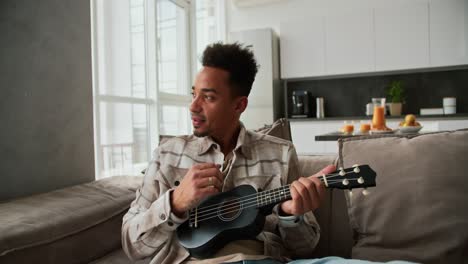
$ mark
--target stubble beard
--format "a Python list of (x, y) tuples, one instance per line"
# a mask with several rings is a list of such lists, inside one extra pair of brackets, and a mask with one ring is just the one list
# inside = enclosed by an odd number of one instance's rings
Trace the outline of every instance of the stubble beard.
[(210, 134), (208, 130), (206, 131), (201, 131), (199, 132), (195, 130), (198, 128), (194, 127), (194, 129), (193, 134), (197, 137), (204, 137), (209, 135)]

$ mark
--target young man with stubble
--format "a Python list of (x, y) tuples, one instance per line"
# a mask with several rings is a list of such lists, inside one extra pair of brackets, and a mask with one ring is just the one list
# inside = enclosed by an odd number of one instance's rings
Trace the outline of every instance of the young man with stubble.
[[(152, 257), (151, 263), (165, 264), (182, 263), (267, 263), (284, 263), (293, 258), (306, 258), (310, 256), (318, 242), (320, 229), (312, 211), (319, 207), (325, 188), (316, 176), (329, 173), (335, 170), (334, 166), (328, 166), (313, 176), (299, 174), (298, 158), (292, 142), (246, 130), (239, 118), (248, 106), (248, 97), (257, 72), (258, 66), (253, 54), (249, 49), (237, 43), (233, 44), (216, 43), (207, 47), (203, 53), (202, 62), (203, 67), (197, 75), (192, 90), (192, 100), (190, 107), (194, 135), (173, 137), (162, 144), (154, 151), (154, 157), (147, 168), (142, 185), (137, 191), (136, 196), (123, 220), (122, 233), (123, 249), (132, 260)], [(190, 210), (196, 207), (203, 199), (219, 193), (228, 191), (242, 184), (248, 184), (256, 189), (267, 190), (290, 184), (291, 199), (278, 204), (267, 217), (262, 232), (250, 239), (233, 241), (223, 246), (220, 250), (204, 259), (194, 257), (179, 243), (176, 231), (178, 227), (188, 219)]]

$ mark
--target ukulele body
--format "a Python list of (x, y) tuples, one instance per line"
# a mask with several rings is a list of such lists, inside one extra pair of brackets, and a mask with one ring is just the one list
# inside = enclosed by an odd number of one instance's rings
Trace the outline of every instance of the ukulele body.
[[(177, 234), (180, 244), (189, 251), (191, 255), (197, 258), (204, 258), (212, 256), (220, 249), (229, 242), (236, 240), (253, 239), (260, 233), (263, 228), (265, 220), (265, 215), (261, 213), (257, 207), (256, 192), (255, 188), (249, 185), (241, 185), (231, 190), (212, 196), (203, 201), (198, 207), (196, 219), (195, 218), (195, 210), (191, 210), (190, 219), (179, 226), (177, 230)], [(239, 202), (240, 198), (245, 202)]]

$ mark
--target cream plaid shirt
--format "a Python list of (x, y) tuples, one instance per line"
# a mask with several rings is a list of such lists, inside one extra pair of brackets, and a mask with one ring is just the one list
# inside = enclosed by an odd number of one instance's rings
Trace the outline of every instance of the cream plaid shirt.
[[(186, 220), (177, 217), (171, 212), (170, 193), (179, 183), (190, 168), (196, 163), (214, 163), (222, 165), (225, 158), (218, 144), (209, 137), (198, 138), (192, 135), (172, 138), (159, 146), (154, 152), (154, 157), (146, 171), (142, 186), (136, 191), (136, 199), (132, 202), (131, 207), (123, 219), (122, 232), (122, 247), (130, 258), (137, 259), (152, 257), (151, 263), (166, 264), (181, 263), (190, 259), (189, 252), (179, 244), (175, 232), (178, 226)], [(232, 154), (232, 161), (227, 169), (227, 173), (224, 180), (223, 191), (227, 191), (241, 184), (249, 184), (258, 189), (266, 190), (276, 188), (290, 183), (299, 177), (298, 157), (292, 143), (278, 138), (249, 131), (241, 126), (237, 144)], [(272, 214), (267, 217), (263, 231), (257, 237), (264, 245), (263, 256), (256, 256), (241, 254), (237, 254), (221, 260), (257, 259), (269, 257), (281, 260), (285, 260), (290, 257), (307, 257), (311, 254), (319, 239), (319, 227), (312, 212), (306, 213), (299, 223), (288, 224), (282, 217), (278, 217), (276, 206)], [(219, 263), (221, 259), (214, 259), (205, 263)]]

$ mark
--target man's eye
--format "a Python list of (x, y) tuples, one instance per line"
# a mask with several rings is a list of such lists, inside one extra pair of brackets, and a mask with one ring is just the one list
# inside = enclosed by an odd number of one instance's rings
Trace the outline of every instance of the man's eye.
[(192, 98), (196, 97), (195, 96), (195, 93), (193, 92), (191, 92)]
[(205, 99), (209, 100), (213, 100), (214, 98), (215, 97), (206, 95), (205, 98)]

